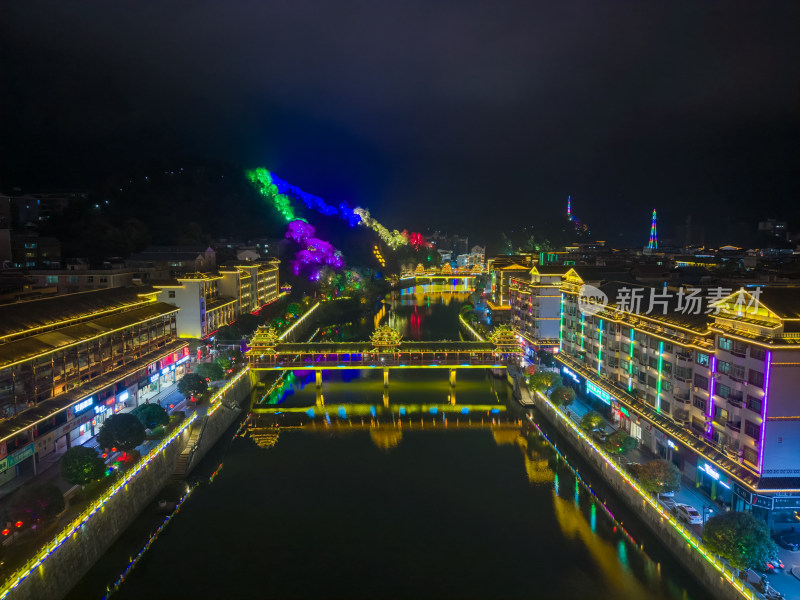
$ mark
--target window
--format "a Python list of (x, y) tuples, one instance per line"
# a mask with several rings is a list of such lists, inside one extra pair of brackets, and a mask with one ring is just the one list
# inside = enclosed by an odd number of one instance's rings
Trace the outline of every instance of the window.
[(169, 290), (168, 293), (168, 298), (173, 299), (174, 299), (176, 294), (174, 290)]
[(764, 382), (764, 374), (760, 372), (750, 368), (748, 375), (748, 383), (759, 387), (763, 388)]
[(655, 357), (649, 357), (648, 363), (649, 362), (649, 367), (656, 369), (658, 368), (658, 359)]
[(743, 452), (743, 459), (754, 465), (757, 465), (758, 453), (752, 448), (748, 447), (744, 447)]
[(622, 344), (622, 352), (625, 354), (629, 354), (630, 350), (630, 345), (626, 343), (624, 344)]
[(699, 388), (707, 390), (708, 388), (708, 378), (699, 374), (695, 374), (694, 379), (694, 385)]
[(714, 420), (720, 423), (726, 423), (728, 416), (728, 411), (718, 406), (714, 406)]
[(664, 352), (671, 353), (673, 352), (673, 347), (671, 343), (665, 343), (664, 346)]
[(693, 416), (691, 421), (692, 427), (696, 430), (701, 431), (701, 432), (705, 430), (705, 423), (704, 419), (698, 418)]
[(706, 411), (707, 404), (706, 400), (696, 395), (695, 395), (693, 399), (693, 405), (697, 408), (704, 412)]
[(748, 409), (757, 413), (757, 414), (761, 414), (762, 400), (754, 396), (748, 395), (746, 405)]
[(664, 361), (662, 363), (662, 373), (663, 373), (665, 377), (670, 377), (672, 372), (672, 365), (670, 362)]
[(715, 393), (722, 398), (726, 398), (727, 399), (730, 395), (731, 390), (729, 386), (722, 384), (716, 385)]
[(757, 346), (750, 346), (750, 357), (754, 359), (762, 361), (765, 360), (766, 352), (764, 348)]
[(90, 275), (88, 276), (87, 277), (87, 283), (93, 283), (94, 279), (94, 277)]
[(107, 283), (107, 277), (100, 277), (99, 282), (102, 283)]
[(671, 412), (671, 408), (670, 403), (662, 400), (660, 405), (661, 411), (662, 412), (666, 413), (670, 413)]
[(745, 424), (745, 433), (749, 436), (758, 441), (760, 438), (760, 426), (746, 419)]
[(691, 380), (692, 376), (692, 370), (690, 367), (686, 367), (678, 366), (676, 369), (676, 378), (686, 381)]
[(647, 381), (648, 386), (652, 388), (656, 388), (657, 387), (657, 383), (656, 378), (652, 376), (648, 376), (648, 383)]
[(46, 276), (46, 283), (49, 284), (57, 284), (58, 282), (58, 276)]
[(671, 390), (672, 386), (671, 382), (667, 380), (663, 380), (662, 383), (662, 391), (666, 392)]
[(724, 361), (719, 361), (717, 364), (717, 371), (721, 373), (728, 374), (730, 373), (731, 369), (731, 363)]
[(730, 352), (733, 348), (733, 344), (732, 340), (727, 338), (721, 337), (718, 341), (718, 347), (722, 350)]
[(745, 367), (742, 365), (732, 365), (732, 371), (730, 375), (732, 378), (741, 381), (745, 381)]
[(709, 364), (709, 355), (705, 354), (699, 352), (697, 353), (696, 354), (696, 360), (697, 364), (704, 366), (708, 366)]

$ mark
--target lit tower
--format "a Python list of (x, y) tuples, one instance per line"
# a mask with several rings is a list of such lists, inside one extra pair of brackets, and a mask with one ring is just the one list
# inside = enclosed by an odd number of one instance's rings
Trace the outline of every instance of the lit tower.
[(648, 245), (648, 249), (657, 249), (658, 245), (657, 236), (657, 214), (654, 208), (652, 216), (649, 241)]
[(568, 196), (567, 210), (567, 214), (568, 220), (572, 220), (571, 213), (571, 196)]

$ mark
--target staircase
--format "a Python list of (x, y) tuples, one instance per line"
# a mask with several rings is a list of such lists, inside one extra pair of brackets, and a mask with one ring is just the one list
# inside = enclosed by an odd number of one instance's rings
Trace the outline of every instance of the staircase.
[(193, 428), (186, 445), (177, 459), (176, 462), (172, 477), (174, 479), (183, 479), (195, 450), (200, 437), (205, 426), (206, 420), (204, 419), (201, 426)]

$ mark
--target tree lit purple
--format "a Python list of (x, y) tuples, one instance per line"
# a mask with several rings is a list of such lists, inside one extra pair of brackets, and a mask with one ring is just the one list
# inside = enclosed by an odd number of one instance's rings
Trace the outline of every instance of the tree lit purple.
[(309, 224), (299, 220), (290, 222), (286, 237), (306, 246), (297, 252), (291, 264), (291, 270), (296, 276), (306, 272), (312, 282), (319, 279), (321, 269), (326, 266), (336, 270), (344, 268), (345, 262), (341, 252), (328, 242), (315, 237), (315, 228)]

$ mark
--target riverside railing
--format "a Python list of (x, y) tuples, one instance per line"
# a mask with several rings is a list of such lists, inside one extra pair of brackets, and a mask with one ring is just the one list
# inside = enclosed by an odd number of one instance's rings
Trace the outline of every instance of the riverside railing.
[(749, 583), (745, 583), (740, 580), (737, 573), (728, 564), (705, 547), (702, 541), (692, 530), (688, 529), (661, 505), (653, 495), (645, 491), (633, 477), (627, 472), (619, 461), (619, 457), (615, 457), (596, 444), (594, 440), (581, 429), (543, 394), (536, 390), (537, 397), (544, 401), (554, 414), (559, 418), (610, 465), (625, 482), (637, 491), (644, 501), (646, 509), (655, 510), (662, 519), (666, 519), (671, 526), (686, 540), (690, 548), (697, 552), (720, 573), (722, 577), (744, 597), (750, 600), (756, 600), (762, 597)]
[(161, 453), (165, 448), (179, 437), (197, 418), (196, 414), (192, 414), (172, 433), (149, 451), (147, 455), (141, 458), (134, 467), (127, 471), (122, 478), (85, 509), (59, 533), (40, 549), (38, 553), (30, 559), (7, 579), (0, 588), (0, 600), (4, 599), (18, 586), (52, 554), (73, 535), (77, 535), (78, 530), (110, 500), (119, 492), (127, 489), (127, 485)]
[[(150, 450), (147, 455), (141, 458), (134, 467), (127, 471), (122, 479), (115, 484), (81, 513), (34, 556), (10, 576), (0, 588), (0, 600), (4, 599), (28, 576), (36, 569), (83, 525), (114, 496), (121, 490), (125, 488), (129, 482), (145, 468), (149, 465), (152, 460), (185, 431), (197, 418), (197, 413), (193, 413), (171, 434)], [(207, 412), (207, 416), (212, 414), (222, 405), (221, 400), (224, 394), (229, 390), (244, 376), (250, 371), (249, 366), (245, 366), (210, 398), (211, 406)]]

